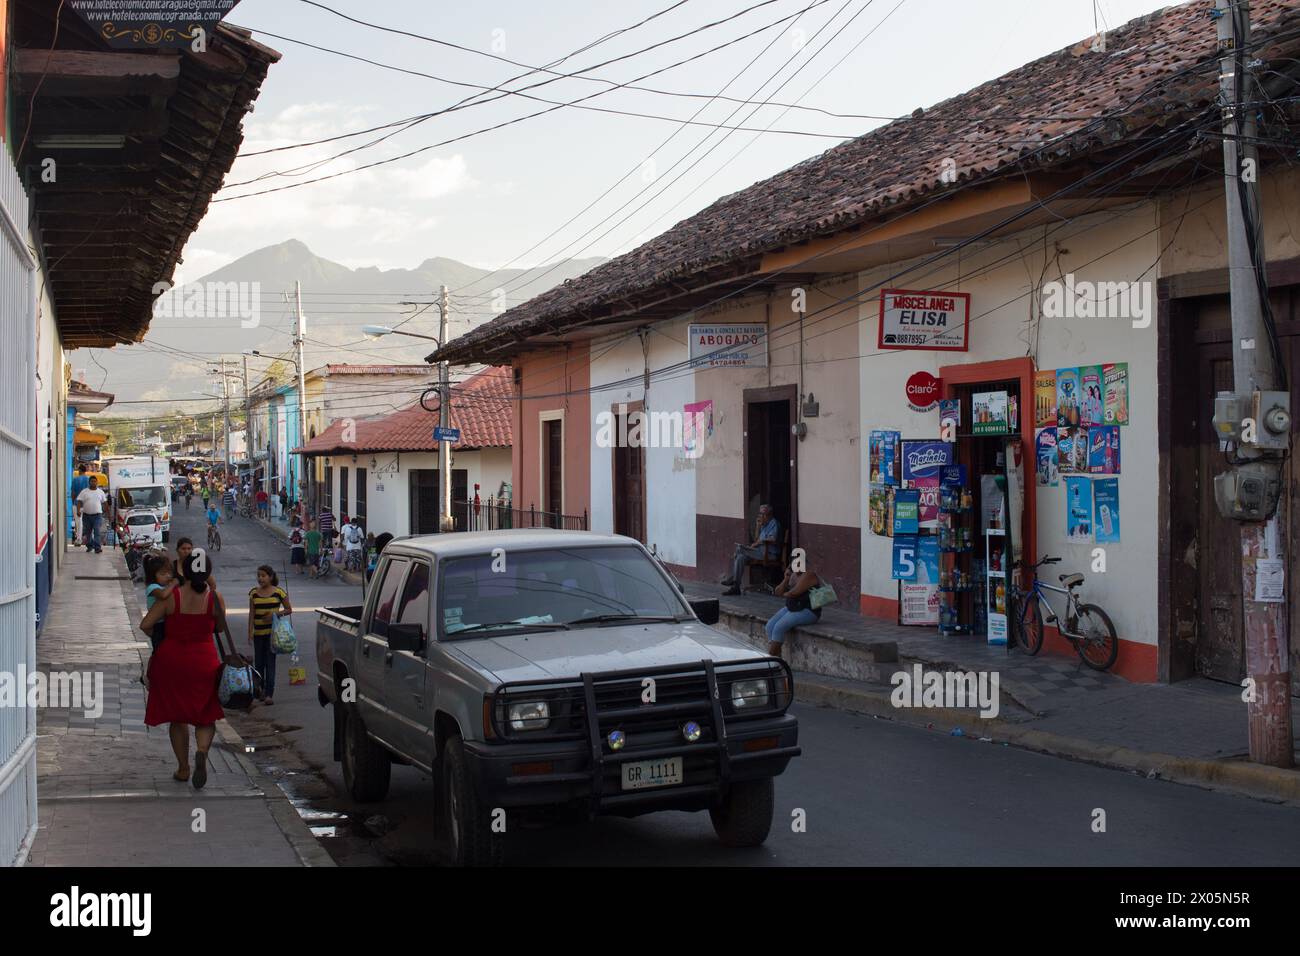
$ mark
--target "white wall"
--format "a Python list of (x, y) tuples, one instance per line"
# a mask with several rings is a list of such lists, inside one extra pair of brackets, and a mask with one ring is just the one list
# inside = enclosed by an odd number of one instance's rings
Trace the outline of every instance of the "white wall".
[[(1121, 428), (1121, 473), (1119, 477), (1122, 543), (1105, 545), (1108, 573), (1091, 572), (1093, 544), (1067, 544), (1065, 538), (1065, 486), (1036, 488), (1038, 540), (1028, 551), (1037, 558), (1048, 552), (1063, 557), (1059, 572), (1078, 570), (1087, 575), (1086, 598), (1107, 608), (1122, 639), (1157, 644), (1157, 603), (1152, 590), (1157, 554), (1157, 473), (1155, 269), (1160, 253), (1155, 205), (1144, 204), (1120, 216), (1113, 212), (1084, 217), (1052, 235), (1066, 251), (1045, 275), (1048, 282), (1072, 272), (1077, 281), (1149, 280), (1152, 308), (1151, 326), (1140, 330), (1124, 319), (1043, 318), (1034, 337), (1029, 291), (1045, 271), (1042, 228), (963, 254), (960, 282), (955, 255), (891, 281), (900, 264), (860, 274), (861, 455), (865, 457), (867, 434), (874, 429), (897, 429), (906, 437), (938, 437), (938, 412), (913, 413), (905, 402), (905, 381), (919, 369), (937, 374), (941, 364), (994, 361), (1033, 355), (1037, 369), (1128, 362), (1131, 424)], [(894, 287), (971, 293), (970, 352), (896, 351), (877, 354), (879, 283)], [(895, 600), (898, 586), (891, 579), (891, 538), (869, 533), (865, 481), (860, 489), (863, 594)], [(1016, 240), (1025, 251), (981, 276), (972, 273), (1016, 251)], [(1035, 480), (1031, 448), (1026, 463), (1026, 480)], [(1020, 414), (1033, 414), (1031, 403)]]
[[(645, 368), (660, 369), (687, 359), (686, 319), (651, 325), (644, 352), (639, 336), (619, 337), (593, 342), (591, 350), (591, 433), (590, 488), (591, 502), (590, 529), (612, 533), (614, 522), (613, 497), (613, 448), (597, 445), (602, 413), (609, 413), (619, 404), (645, 400), (645, 412), (672, 412), (684, 417), (684, 405), (694, 401), (694, 376), (685, 371), (653, 378), (647, 395), (641, 378)], [(659, 447), (658, 437), (646, 449), (646, 545), (653, 545), (668, 563), (694, 567), (696, 561), (694, 507), (696, 491), (695, 459), (689, 458), (681, 447)], [(613, 388), (612, 383), (633, 378), (630, 383)], [(643, 432), (650, 432), (648, 420)]]

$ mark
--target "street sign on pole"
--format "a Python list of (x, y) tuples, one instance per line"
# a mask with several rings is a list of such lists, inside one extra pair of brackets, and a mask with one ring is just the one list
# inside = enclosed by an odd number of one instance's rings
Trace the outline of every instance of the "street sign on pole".
[(433, 433), (433, 441), (438, 442), (446, 441), (454, 443), (460, 440), (461, 434), (459, 429), (450, 427), (435, 426)]

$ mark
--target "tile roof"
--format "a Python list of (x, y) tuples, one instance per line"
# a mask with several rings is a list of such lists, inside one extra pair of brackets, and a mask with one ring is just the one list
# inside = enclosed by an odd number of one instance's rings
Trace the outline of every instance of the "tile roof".
[[(429, 402), (434, 411), (427, 411), (418, 403), (390, 414), (354, 420), (355, 436), (352, 442), (342, 440), (346, 420), (335, 421), (322, 433), (294, 452), (312, 455), (348, 454), (400, 451), (436, 451), (439, 445), (432, 440), (433, 430), (439, 420), (438, 401), (435, 395)], [(452, 388), (451, 425), (461, 430), (461, 438), (452, 447), (457, 450), (511, 446), (514, 392), (510, 367), (491, 367)]]
[[(1212, 105), (1218, 90), (1216, 32), (1204, 1), (1158, 10), (1105, 34), (1105, 50), (1093, 51), (1091, 38), (1041, 58), (953, 98), (880, 127), (718, 201), (637, 248), (552, 289), (455, 339), (431, 358), (465, 362), (527, 335), (582, 322), (582, 314), (628, 297), (650, 293), (667, 298), (683, 291), (671, 281), (733, 263), (756, 262), (761, 254), (903, 210), (971, 182), (1052, 167), (1196, 115)], [(1296, 27), (1300, 0), (1256, 0), (1251, 4), (1253, 57), (1300, 56)], [(944, 182), (944, 158), (955, 163), (956, 180)]]

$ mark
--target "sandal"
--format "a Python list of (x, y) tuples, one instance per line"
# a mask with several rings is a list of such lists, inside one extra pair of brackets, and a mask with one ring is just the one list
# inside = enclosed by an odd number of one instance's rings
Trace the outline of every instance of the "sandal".
[(207, 751), (196, 751), (195, 760), (195, 767), (193, 775), (193, 785), (195, 789), (202, 789), (205, 785), (207, 781)]

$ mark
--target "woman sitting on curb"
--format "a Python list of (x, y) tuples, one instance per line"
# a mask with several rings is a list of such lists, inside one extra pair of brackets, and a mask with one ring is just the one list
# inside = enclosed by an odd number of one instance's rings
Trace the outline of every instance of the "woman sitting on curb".
[(767, 621), (765, 627), (769, 643), (767, 652), (770, 656), (781, 657), (785, 634), (796, 627), (810, 624), (820, 620), (822, 610), (811, 606), (809, 592), (821, 584), (821, 579), (810, 567), (797, 574), (792, 564), (786, 571), (783, 580), (774, 592), (777, 597), (784, 597), (786, 605)]

